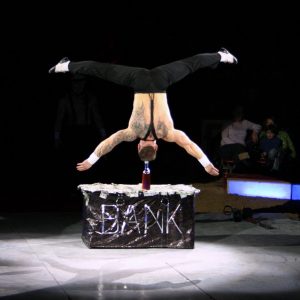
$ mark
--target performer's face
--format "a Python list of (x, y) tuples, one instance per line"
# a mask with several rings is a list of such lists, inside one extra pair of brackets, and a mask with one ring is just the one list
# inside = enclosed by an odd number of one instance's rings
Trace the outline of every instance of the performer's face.
[(140, 140), (139, 144), (138, 145), (138, 153), (142, 161), (151, 161), (155, 159), (156, 158), (156, 154), (158, 147), (155, 140)]

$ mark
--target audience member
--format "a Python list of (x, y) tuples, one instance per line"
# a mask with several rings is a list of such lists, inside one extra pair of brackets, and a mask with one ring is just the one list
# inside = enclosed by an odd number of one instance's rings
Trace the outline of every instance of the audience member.
[[(252, 122), (244, 118), (244, 110), (242, 106), (237, 106), (233, 112), (233, 118), (231, 122), (222, 130), (221, 135), (221, 140), (220, 155), (222, 160), (227, 160), (233, 161), (237, 168), (242, 169), (246, 166), (247, 167), (251, 167), (251, 154), (255, 145), (257, 144), (258, 140), (258, 134), (261, 129), (260, 125)], [(251, 140), (249, 144), (246, 139), (250, 131)]]
[(262, 158), (266, 161), (265, 165), (268, 171), (279, 171), (279, 169), (281, 161), (281, 157), (282, 141), (278, 136), (278, 130), (276, 126), (272, 124), (265, 128), (265, 136), (261, 137), (259, 143), (259, 147), (261, 151)]
[(273, 116), (269, 116), (264, 120), (262, 130), (260, 133), (260, 138), (264, 138), (262, 137), (266, 136), (266, 130), (267, 126), (271, 125), (275, 125), (278, 129), (278, 136), (282, 141), (282, 151), (284, 152), (284, 156), (293, 159), (297, 158), (296, 157), (296, 151), (293, 143), (288, 132), (279, 127), (277, 123), (276, 125), (275, 119)]
[(269, 125), (275, 125), (278, 129), (278, 133), (277, 135), (280, 140), (282, 144), (279, 156), (279, 167), (278, 171), (280, 175), (286, 179), (292, 178), (294, 176), (293, 173), (296, 168), (296, 160), (297, 156), (295, 147), (293, 142), (288, 132), (280, 127), (278, 125), (276, 121), (274, 116), (269, 116), (265, 118), (263, 123), (263, 127), (259, 137), (262, 139), (266, 136), (267, 130)]
[[(54, 127), (54, 141), (58, 156), (58, 167), (64, 180), (60, 180), (66, 183), (65, 189), (70, 188), (70, 191), (75, 190), (81, 179), (74, 168), (77, 161), (82, 159), (93, 145), (99, 141), (105, 139), (106, 135), (102, 117), (100, 111), (99, 99), (92, 91), (88, 84), (86, 76), (78, 75), (72, 75), (70, 78), (70, 85), (63, 97), (59, 99)], [(67, 177), (68, 181), (65, 180)]]

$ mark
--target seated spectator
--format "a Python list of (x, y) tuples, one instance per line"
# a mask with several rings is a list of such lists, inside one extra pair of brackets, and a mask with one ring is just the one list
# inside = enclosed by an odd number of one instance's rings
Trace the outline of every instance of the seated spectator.
[[(296, 151), (293, 143), (287, 131), (280, 129), (278, 131), (278, 137), (281, 139), (282, 143), (282, 150), (286, 159), (290, 158), (291, 159), (295, 159), (296, 157)], [(262, 130), (260, 134), (260, 139), (266, 136), (266, 130), (267, 126), (272, 125), (274, 125), (278, 127), (278, 124), (276, 124), (275, 119), (273, 116), (269, 116), (264, 121)]]
[(261, 151), (262, 157), (266, 162), (265, 166), (268, 170), (269, 171), (279, 171), (279, 169), (281, 161), (281, 155), (280, 155), (282, 147), (282, 141), (278, 136), (278, 130), (276, 126), (272, 124), (272, 125), (267, 126), (265, 129), (265, 136), (261, 137), (259, 143), (259, 147)]
[(282, 147), (281, 148), (279, 162), (280, 162), (279, 171), (281, 177), (285, 179), (293, 178), (295, 172), (295, 174), (297, 173), (296, 160), (297, 156), (296, 154), (296, 150), (294, 144), (287, 131), (280, 128), (275, 120), (274, 116), (269, 116), (264, 120), (263, 124), (263, 128), (260, 134), (260, 139), (261, 139), (266, 136), (266, 128), (270, 125), (272, 124), (278, 127), (278, 138), (281, 139), (282, 143)]
[[(243, 168), (244, 166), (249, 167), (251, 166), (250, 158), (252, 149), (249, 148), (249, 145), (252, 147), (257, 144), (258, 140), (258, 134), (261, 129), (260, 125), (252, 122), (244, 118), (244, 112), (242, 107), (238, 106), (233, 112), (233, 119), (222, 131), (221, 136), (222, 136), (221, 140), (220, 155), (222, 160), (230, 160)], [(251, 131), (251, 144), (247, 145), (246, 140), (249, 131)]]

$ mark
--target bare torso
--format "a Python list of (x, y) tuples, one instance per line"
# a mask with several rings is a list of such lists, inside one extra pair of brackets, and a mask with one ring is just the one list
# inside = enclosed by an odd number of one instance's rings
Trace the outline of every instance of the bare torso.
[[(133, 110), (129, 122), (128, 128), (117, 131), (98, 145), (92, 155), (96, 156), (97, 159), (111, 151), (115, 146), (124, 141), (131, 142), (140, 137), (140, 139), (138, 147), (142, 147), (148, 143), (154, 143), (158, 138), (168, 142), (174, 142), (178, 145), (183, 148), (192, 156), (199, 160), (209, 174), (217, 176), (220, 172), (210, 162), (198, 145), (191, 141), (187, 135), (182, 131), (174, 129), (173, 121), (170, 112), (167, 101), (166, 93), (160, 93), (148, 94), (136, 93), (134, 97)], [(153, 125), (150, 129), (154, 127), (157, 138), (151, 134), (147, 137), (147, 141), (143, 140), (149, 132), (149, 126), (151, 126), (151, 98), (154, 102), (153, 111)], [(77, 165), (77, 169), (80, 171), (86, 170), (91, 167), (92, 163), (88, 162), (90, 158)], [(200, 161), (204, 156), (204, 162)]]
[(167, 101), (166, 93), (154, 93), (150, 94), (146, 93), (136, 93), (134, 97), (133, 110), (129, 122), (129, 128), (135, 133), (138, 138), (143, 139), (145, 136), (149, 128), (151, 120), (151, 98), (155, 99), (154, 100), (153, 122), (157, 138), (162, 139), (166, 138), (170, 130), (174, 128), (173, 122)]

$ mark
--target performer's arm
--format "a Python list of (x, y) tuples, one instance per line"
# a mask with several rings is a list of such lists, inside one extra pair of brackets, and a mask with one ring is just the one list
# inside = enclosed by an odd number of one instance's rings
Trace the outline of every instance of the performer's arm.
[(124, 141), (134, 141), (137, 137), (131, 129), (127, 128), (127, 129), (120, 130), (109, 137), (100, 143), (89, 157), (89, 158), (80, 163), (78, 163), (76, 167), (78, 171), (84, 171), (88, 169), (102, 156), (106, 154), (112, 150), (115, 146)]
[(167, 137), (163, 140), (170, 142), (174, 142), (186, 150), (190, 155), (194, 157), (201, 163), (205, 170), (205, 171), (211, 175), (215, 176), (219, 175), (219, 170), (216, 168), (214, 166), (209, 160), (205, 154), (200, 148), (198, 145), (197, 145), (192, 141), (190, 139), (184, 132), (179, 130), (174, 129), (169, 131)]

